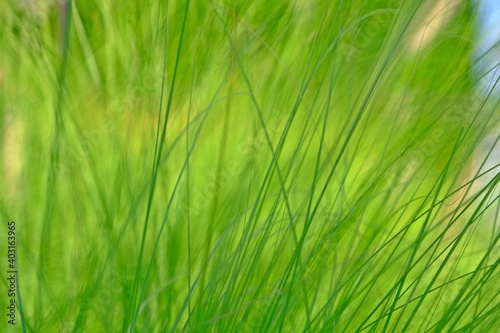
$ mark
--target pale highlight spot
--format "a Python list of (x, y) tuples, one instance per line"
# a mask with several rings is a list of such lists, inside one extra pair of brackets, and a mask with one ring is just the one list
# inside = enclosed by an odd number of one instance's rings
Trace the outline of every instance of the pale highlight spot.
[(19, 186), (22, 169), (22, 158), (23, 136), (24, 128), (20, 116), (14, 113), (6, 114), (3, 132), (3, 145), (2, 149), (3, 161), (2, 169), (5, 188), (9, 197), (15, 197)]
[(430, 9), (429, 6), (433, 4), (423, 6), (423, 9), (416, 16), (417, 27), (416, 32), (411, 38), (409, 48), (412, 53), (414, 53), (428, 45), (431, 41), (435, 39), (438, 34), (446, 24), (450, 22), (453, 16), (459, 7), (461, 0), (439, 0)]

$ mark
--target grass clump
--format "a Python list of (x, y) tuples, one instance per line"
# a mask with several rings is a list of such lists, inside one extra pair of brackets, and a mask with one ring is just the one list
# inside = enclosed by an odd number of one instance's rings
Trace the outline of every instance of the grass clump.
[(18, 271), (23, 330), (34, 332), (240, 332), (494, 332), (499, 323), (499, 249), (498, 96), (480, 88), (474, 69), (477, 11), (473, 3), (460, 2), (432, 39), (419, 43), (419, 33), (432, 6), (420, 1), (273, 1), (220, 2), (71, 2), (31, 8), (8, 2), (1, 3), (0, 117), (2, 124), (1, 217), (18, 222)]

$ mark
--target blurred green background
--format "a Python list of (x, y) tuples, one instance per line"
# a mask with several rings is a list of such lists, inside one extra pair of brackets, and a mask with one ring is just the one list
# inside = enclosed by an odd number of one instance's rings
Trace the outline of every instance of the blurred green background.
[[(0, 39), (1, 217), (17, 222), (19, 297), (17, 331), (44, 332), (199, 332), (361, 332), (494, 332), (499, 325), (498, 228), (498, 168), (481, 175), (480, 168), (489, 151), (477, 151), (481, 141), (499, 125), (498, 98), (477, 89), (473, 55), (477, 38), (477, 8), (473, 1), (431, 2), (394, 0), (272, 1), (0, 1)], [(13, 329), (2, 319), (0, 330)], [(7, 227), (0, 233), (4, 245)], [(0, 274), (6, 286), (4, 265)]]

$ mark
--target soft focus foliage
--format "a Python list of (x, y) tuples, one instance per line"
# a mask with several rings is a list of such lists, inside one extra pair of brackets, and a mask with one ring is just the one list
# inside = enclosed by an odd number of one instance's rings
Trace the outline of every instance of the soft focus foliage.
[(435, 9), (430, 2), (396, 0), (196, 1), (71, 1), (4, 1), (0, 1), (0, 96), (2, 219), (18, 222), (18, 269), (22, 319), (27, 331), (38, 332), (302, 332), (494, 332), (499, 325), (499, 161), (493, 148), (498, 140), (499, 98), (480, 87), (473, 54), (477, 47), (477, 9), (474, 1), (452, 1), (453, 9), (427, 39), (422, 34)]

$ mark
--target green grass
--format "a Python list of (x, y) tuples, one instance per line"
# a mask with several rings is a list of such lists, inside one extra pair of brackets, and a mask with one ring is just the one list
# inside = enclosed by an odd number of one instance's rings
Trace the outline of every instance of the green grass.
[[(410, 49), (428, 8), (418, 1), (389, 0), (279, 1), (237, 1), (145, 1), (74, 1), (65, 10), (55, 2), (30, 10), (10, 1), (0, 2), (0, 117), (2, 132), (0, 216), (17, 223), (19, 293), (16, 328), (1, 320), (0, 331), (59, 332), (495, 332), (500, 325), (499, 224), (500, 211), (498, 162), (487, 157), (498, 137), (499, 114), (498, 97), (480, 90), (472, 70), (477, 18), (472, 2), (463, 1), (433, 40), (416, 51)], [(6, 288), (6, 260), (2, 259), (0, 276)], [(0, 233), (3, 245), (8, 233), (6, 225)], [(2, 286), (2, 301), (9, 302)]]

